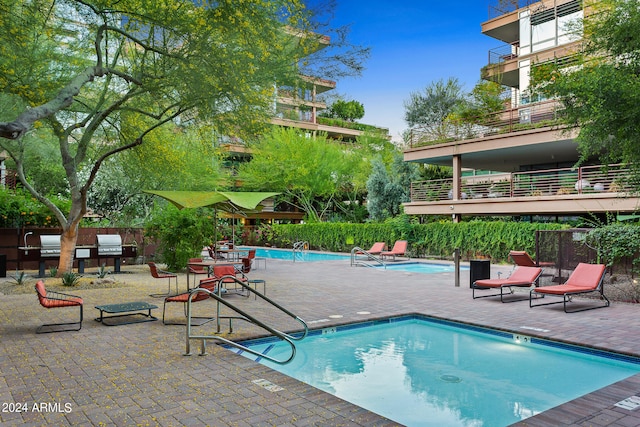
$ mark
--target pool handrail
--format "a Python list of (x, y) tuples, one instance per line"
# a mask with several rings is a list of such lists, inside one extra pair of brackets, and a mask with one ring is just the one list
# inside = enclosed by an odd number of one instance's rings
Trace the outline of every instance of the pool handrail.
[(372, 261), (380, 266), (383, 266), (386, 270), (386, 264), (381, 258), (374, 255), (370, 253), (366, 250), (356, 246), (351, 251), (351, 266), (358, 265), (362, 265), (368, 267), (377, 267), (370, 263), (362, 260), (358, 260), (357, 255), (364, 255), (368, 261)]
[[(191, 348), (190, 339), (201, 339), (201, 351), (200, 355), (206, 355), (206, 340), (210, 339), (220, 341), (228, 345), (248, 352), (256, 356), (262, 357), (275, 363), (280, 364), (285, 364), (291, 361), (295, 356), (296, 351), (294, 341), (299, 341), (305, 338), (308, 333), (308, 326), (304, 320), (268, 297), (250, 286), (250, 285), (239, 280), (234, 276), (228, 275), (220, 278), (220, 283), (226, 279), (230, 279), (294, 319), (303, 325), (303, 330), (301, 334), (291, 335), (271, 327), (232, 304), (227, 300), (222, 298), (222, 286), (217, 286), (216, 290), (212, 291), (207, 289), (199, 288), (192, 289), (187, 303), (186, 344), (186, 348), (185, 355), (191, 355)], [(229, 318), (229, 332), (232, 332), (232, 319), (244, 320), (248, 322), (256, 325), (266, 330), (289, 344), (291, 348), (291, 355), (286, 359), (277, 359), (217, 335), (191, 335), (192, 302), (193, 296), (202, 292), (207, 293), (217, 301), (216, 316), (217, 333), (220, 333), (220, 318)], [(220, 316), (220, 304), (222, 304), (239, 314), (239, 316)]]
[(308, 250), (310, 246), (308, 242), (306, 241), (298, 241), (293, 244), (292, 250), (293, 248), (293, 262), (297, 261), (296, 260), (296, 252), (301, 252)]

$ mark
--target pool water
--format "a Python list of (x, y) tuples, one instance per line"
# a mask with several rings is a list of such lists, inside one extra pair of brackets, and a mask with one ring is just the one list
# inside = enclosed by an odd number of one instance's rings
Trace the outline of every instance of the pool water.
[[(350, 255), (344, 255), (331, 253), (327, 253), (303, 251), (296, 251), (296, 261), (332, 261), (337, 260), (350, 261)], [(293, 250), (285, 249), (274, 249), (256, 248), (256, 257), (261, 257), (273, 259), (293, 260)]]
[[(412, 263), (388, 264), (384, 266), (377, 266), (374, 268), (395, 271), (400, 271), (414, 273), (422, 273), (426, 274), (437, 273), (443, 273), (454, 272), (454, 265), (414, 262)], [(460, 270), (468, 270), (469, 268), (461, 265)]]
[[(407, 426), (507, 426), (640, 372), (640, 361), (633, 358), (574, 347), (533, 338), (517, 343), (511, 334), (417, 316), (401, 318), (315, 331), (296, 345), (298, 351), (293, 361), (285, 365), (277, 365), (262, 359), (261, 363), (292, 377)], [(270, 356), (285, 358), (291, 353), (288, 345), (275, 344), (271, 338), (244, 344), (263, 353), (267, 348)], [(245, 352), (245, 357), (257, 358)]]
[[(373, 268), (384, 270), (397, 271), (401, 271), (413, 273), (423, 273), (427, 274), (453, 272), (454, 268), (453, 265), (429, 263), (417, 262), (406, 263), (406, 261), (401, 263), (388, 263), (384, 266), (377, 266)], [(301, 252), (296, 252), (296, 261), (312, 262), (317, 261), (350, 261), (350, 255), (316, 252), (303, 251)], [(288, 249), (276, 249), (256, 248), (256, 256), (265, 258), (287, 260), (293, 260), (293, 251)], [(465, 265), (461, 270), (468, 269)]]

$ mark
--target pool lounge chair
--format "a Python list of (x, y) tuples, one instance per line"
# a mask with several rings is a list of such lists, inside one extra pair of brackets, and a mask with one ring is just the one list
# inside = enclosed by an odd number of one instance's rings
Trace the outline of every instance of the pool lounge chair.
[(394, 243), (393, 248), (389, 251), (384, 251), (379, 254), (382, 259), (391, 257), (395, 261), (397, 256), (405, 256), (408, 244), (406, 240), (399, 240)]
[[(531, 287), (535, 285), (542, 272), (541, 267), (516, 267), (509, 277), (504, 279), (486, 279), (476, 280), (472, 285), (472, 293), (473, 299), (496, 296), (500, 296), (501, 303), (509, 302), (522, 301), (527, 299), (527, 297), (523, 298), (504, 300), (504, 289), (508, 288), (508, 294), (514, 294), (513, 287)], [(476, 296), (476, 289), (499, 289), (501, 293), (492, 293), (492, 294)]]
[(365, 254), (374, 255), (380, 255), (386, 248), (386, 243), (384, 242), (375, 242), (371, 247), (369, 250), (359, 250), (354, 253), (357, 255), (367, 255)]
[[(593, 264), (579, 263), (575, 269), (564, 284), (539, 287), (531, 290), (529, 299), (530, 307), (563, 303), (565, 313), (584, 311), (597, 308), (608, 307), (610, 303), (603, 291), (603, 282), (606, 269), (605, 265), (599, 264)], [(591, 293), (597, 291), (600, 295), (600, 299), (605, 301), (604, 305), (589, 306), (569, 311), (567, 309), (567, 303), (572, 301), (572, 297), (576, 295)], [(563, 300), (537, 304), (533, 305), (533, 301), (547, 295), (558, 296), (563, 296)]]

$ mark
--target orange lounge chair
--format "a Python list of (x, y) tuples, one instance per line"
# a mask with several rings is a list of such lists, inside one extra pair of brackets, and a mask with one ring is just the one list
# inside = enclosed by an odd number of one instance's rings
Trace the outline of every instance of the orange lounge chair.
[(405, 256), (408, 244), (406, 240), (399, 240), (394, 243), (393, 248), (389, 251), (384, 251), (380, 253), (380, 257), (384, 259), (386, 257), (392, 257), (395, 262), (396, 256)]
[(545, 267), (552, 267), (556, 264), (552, 262), (538, 262), (533, 260), (529, 254), (525, 251), (513, 251), (513, 250), (509, 252), (509, 256), (517, 266), (540, 267), (544, 268)]
[(386, 243), (384, 242), (375, 242), (371, 247), (369, 250), (363, 251), (356, 251), (355, 254), (358, 255), (370, 254), (371, 255), (380, 255), (386, 248)]
[[(40, 280), (36, 283), (35, 288), (40, 304), (47, 309), (53, 308), (70, 307), (79, 307), (79, 320), (75, 322), (44, 324), (36, 329), (36, 333), (43, 333), (69, 331), (76, 331), (81, 330), (83, 318), (83, 299), (79, 296), (56, 292), (46, 290), (44, 282)], [(64, 327), (58, 330), (58, 326)]]
[[(603, 292), (603, 283), (606, 270), (606, 266), (601, 264), (593, 264), (579, 263), (575, 269), (564, 284), (539, 287), (531, 290), (529, 300), (531, 307), (561, 303), (564, 305), (564, 310), (566, 313), (582, 311), (598, 308), (607, 307), (611, 304)], [(574, 295), (590, 293), (592, 292), (599, 292), (600, 298), (606, 301), (604, 305), (593, 306), (569, 311), (567, 309), (567, 302), (571, 302)], [(563, 300), (533, 305), (533, 299), (537, 299), (541, 296), (548, 295), (562, 296)]]
[[(514, 294), (513, 287), (530, 287), (535, 286), (535, 284), (542, 272), (541, 267), (516, 267), (509, 277), (504, 279), (486, 279), (476, 280), (472, 286), (473, 291), (472, 293), (473, 299), (480, 298), (490, 297), (499, 295), (501, 302), (510, 302), (526, 300), (527, 298), (503, 300), (505, 287), (509, 289), (509, 294)], [(496, 289), (496, 288), (500, 289), (500, 293), (494, 293), (487, 295), (475, 296), (476, 289)]]

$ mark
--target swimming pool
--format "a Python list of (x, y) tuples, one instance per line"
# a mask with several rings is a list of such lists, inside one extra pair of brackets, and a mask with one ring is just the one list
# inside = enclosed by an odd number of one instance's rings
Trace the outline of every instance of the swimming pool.
[[(349, 261), (351, 256), (347, 255), (329, 253), (302, 251), (296, 251), (296, 261), (333, 261), (338, 260)], [(289, 249), (256, 248), (256, 257), (261, 257), (273, 259), (289, 260), (293, 260), (294, 251)]]
[[(288, 365), (277, 365), (261, 359), (267, 366), (334, 395), (407, 426), (504, 426), (514, 423), (640, 372), (640, 361), (634, 358), (517, 335), (521, 343), (516, 342), (516, 335), (420, 316), (397, 318), (314, 331), (297, 345), (297, 355)], [(275, 357), (288, 355), (289, 349), (268, 339), (243, 343), (263, 353), (269, 346), (268, 354)]]
[[(384, 266), (377, 266), (373, 268), (384, 270), (399, 271), (414, 273), (422, 273), (426, 274), (452, 272), (454, 271), (453, 265), (418, 262), (403, 262), (399, 263), (388, 263)], [(304, 251), (300, 252), (296, 251), (296, 261), (312, 262), (317, 261), (350, 261), (350, 255)], [(287, 260), (293, 260), (293, 250), (286, 249), (256, 248), (256, 256), (265, 258)], [(464, 266), (460, 270), (468, 269), (468, 267)]]
[[(417, 262), (412, 262), (410, 263), (388, 264), (384, 266), (377, 266), (373, 268), (394, 271), (400, 271), (412, 273), (421, 273), (425, 274), (454, 272), (454, 266), (447, 264), (441, 264)], [(461, 266), (460, 270), (467, 270), (470, 268), (466, 266)]]

